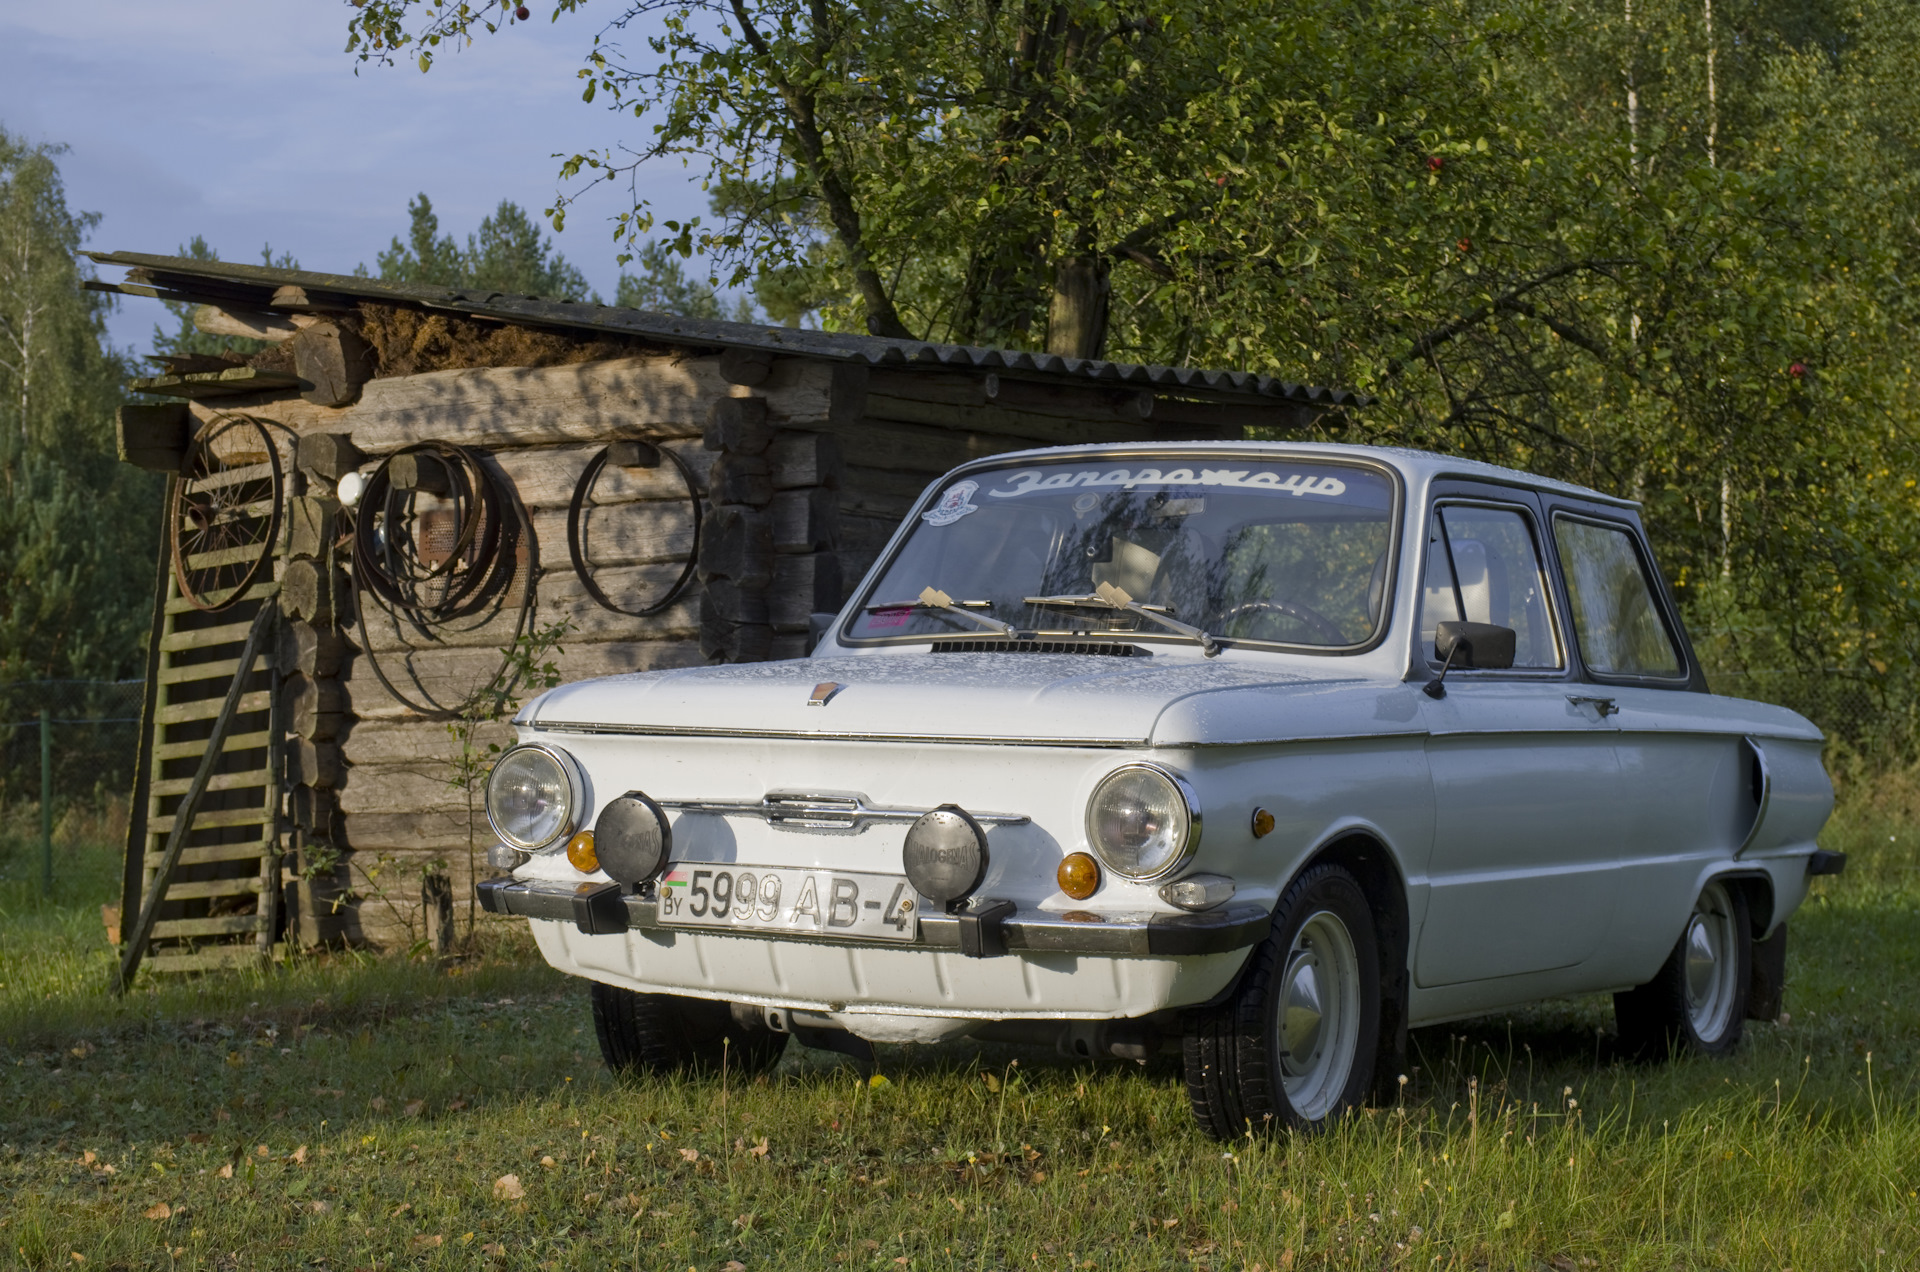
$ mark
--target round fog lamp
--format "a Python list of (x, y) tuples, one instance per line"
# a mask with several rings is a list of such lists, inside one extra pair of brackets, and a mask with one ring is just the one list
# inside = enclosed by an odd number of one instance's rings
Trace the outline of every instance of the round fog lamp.
[(988, 859), (985, 834), (971, 816), (957, 806), (948, 803), (923, 815), (910, 826), (903, 849), (903, 866), (908, 879), (923, 896), (944, 906), (974, 891), (984, 876)]
[(1056, 879), (1060, 890), (1071, 899), (1084, 900), (1091, 896), (1098, 888), (1100, 881), (1100, 871), (1097, 863), (1091, 855), (1083, 852), (1074, 852), (1064, 857), (1057, 868)]
[(601, 867), (596, 851), (594, 831), (590, 830), (582, 830), (575, 834), (568, 842), (565, 850), (568, 861), (578, 871), (588, 874), (597, 872)]
[(541, 849), (570, 833), (575, 828), (574, 811), (580, 801), (583, 785), (577, 769), (563, 753), (537, 745), (524, 745), (510, 749), (498, 759), (487, 779), (486, 808), (489, 821), (498, 835), (509, 844), (526, 852)]
[(597, 818), (594, 830), (598, 858), (601, 866), (611, 878), (624, 884), (637, 885), (653, 877), (667, 862), (671, 848), (671, 827), (662, 808), (642, 791), (631, 791), (610, 802)]
[(1090, 845), (1109, 869), (1136, 881), (1152, 881), (1172, 875), (1191, 857), (1199, 842), (1201, 822), (1196, 798), (1185, 782), (1169, 771), (1156, 765), (1138, 764), (1119, 768), (1102, 780), (1091, 797), (1086, 814), (1086, 829)]

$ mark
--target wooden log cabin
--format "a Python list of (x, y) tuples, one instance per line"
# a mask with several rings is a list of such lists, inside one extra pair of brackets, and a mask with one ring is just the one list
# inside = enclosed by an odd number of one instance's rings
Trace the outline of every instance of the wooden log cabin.
[(506, 742), (512, 705), (548, 679), (806, 654), (812, 614), (837, 611), (923, 488), (953, 465), (993, 452), (1079, 442), (1327, 435), (1353, 396), (1243, 373), (1138, 365), (703, 320), (597, 305), (131, 253), (93, 254), (127, 275), (99, 289), (190, 304), (200, 329), (267, 342), (254, 356), (180, 357), (130, 386), (153, 401), (121, 412), (122, 459), (168, 475), (140, 767), (127, 850), (123, 910), (133, 961), (184, 971), (270, 956), (282, 941), (440, 949), (471, 914), (472, 883), (490, 842), (480, 801), (489, 745)]

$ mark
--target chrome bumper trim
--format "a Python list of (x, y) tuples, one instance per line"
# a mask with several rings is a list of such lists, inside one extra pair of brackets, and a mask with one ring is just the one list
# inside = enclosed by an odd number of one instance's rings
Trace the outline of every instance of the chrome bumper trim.
[[(1198, 914), (1101, 914), (1085, 911), (1068, 912), (1075, 917), (1047, 911), (1018, 909), (998, 922), (999, 932), (1007, 952), (1144, 957), (1207, 955), (1247, 948), (1267, 936), (1270, 913), (1258, 904), (1241, 902)], [(962, 915), (921, 914), (917, 939), (908, 943), (662, 925), (654, 899), (618, 893), (618, 884), (571, 885), (500, 878), (478, 882), (476, 889), (483, 908), (493, 913), (572, 923), (589, 934), (617, 933), (615, 900), (624, 905), (624, 930), (641, 930), (649, 939), (670, 942), (682, 931), (745, 939), (764, 939), (890, 949), (962, 951)]]
[[(911, 824), (934, 809), (927, 807), (872, 806), (863, 793), (831, 791), (769, 791), (762, 798), (739, 800), (715, 799), (658, 799), (660, 807), (684, 812), (759, 817), (778, 829), (818, 833), (858, 833), (874, 823)], [(1022, 814), (968, 812), (974, 821), (983, 825), (1014, 825), (1027, 823), (1029, 818)]]

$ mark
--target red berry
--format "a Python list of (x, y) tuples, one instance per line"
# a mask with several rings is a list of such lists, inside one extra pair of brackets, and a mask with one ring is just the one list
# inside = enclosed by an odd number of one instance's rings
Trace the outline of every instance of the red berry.
[(1444, 159), (1439, 156), (1431, 156), (1426, 160), (1429, 171), (1438, 172), (1444, 167)]
[(1471, 251), (1472, 244), (1469, 238), (1464, 237), (1458, 240), (1457, 245), (1458, 250), (1463, 254)]
[(523, 22), (530, 19), (530, 11), (526, 6), (522, 5), (515, 8), (515, 16), (518, 20)]
[(1787, 369), (1790, 376), (1796, 379), (1803, 378), (1806, 372), (1806, 368), (1803, 363), (1795, 362)]

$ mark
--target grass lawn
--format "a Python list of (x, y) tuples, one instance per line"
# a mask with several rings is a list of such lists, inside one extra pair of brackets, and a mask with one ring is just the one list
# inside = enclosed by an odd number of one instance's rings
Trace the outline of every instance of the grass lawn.
[(1615, 1060), (1605, 1001), (1570, 1002), (1415, 1034), (1417, 1068), (1401, 1106), (1369, 1112), (1329, 1134), (1222, 1148), (1191, 1127), (1176, 1063), (1082, 1063), (970, 1044), (884, 1049), (872, 1083), (839, 1057), (794, 1046), (771, 1079), (616, 1083), (599, 1064), (583, 986), (554, 974), (516, 937), (447, 968), (347, 956), (301, 962), (271, 974), (143, 985), (123, 1002), (104, 994), (111, 961), (97, 914), (118, 870), (110, 847), (63, 849), (57, 897), (41, 902), (31, 851), (0, 846), (0, 1268), (232, 1268), (1061, 1269), (1184, 1268), (1885, 1269), (1920, 1267), (1920, 852), (1920, 827), (1905, 809), (1861, 799), (1827, 841), (1855, 854), (1849, 875), (1824, 887), (1794, 922), (1786, 1026), (1754, 1025), (1735, 1059), (1644, 1067)]

